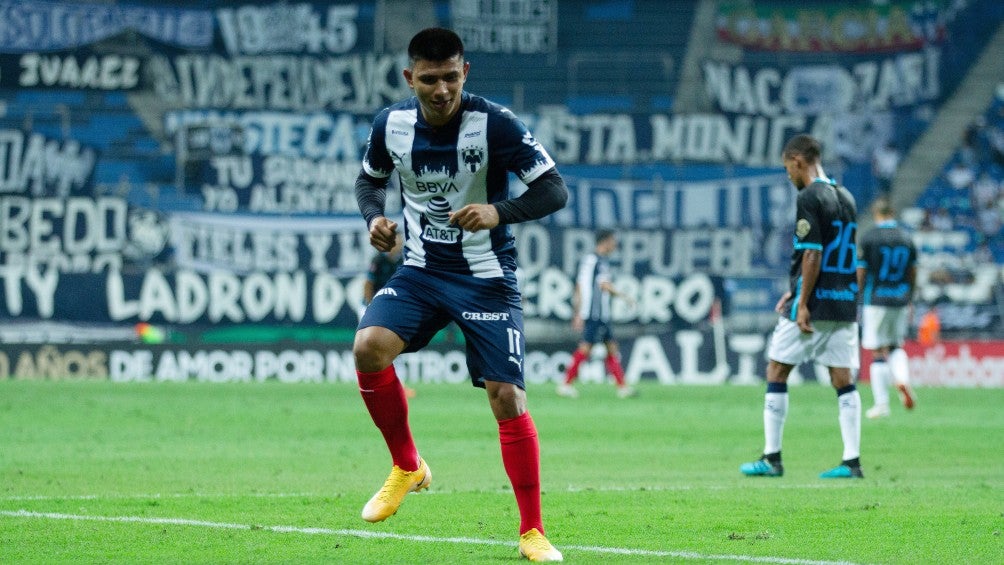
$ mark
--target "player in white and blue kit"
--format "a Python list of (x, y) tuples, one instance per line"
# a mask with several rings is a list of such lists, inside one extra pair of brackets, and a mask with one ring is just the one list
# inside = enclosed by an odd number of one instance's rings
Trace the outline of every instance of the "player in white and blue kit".
[(626, 384), (623, 368), (621, 364), (618, 344), (613, 334), (612, 321), (612, 297), (617, 296), (631, 302), (630, 298), (619, 291), (613, 284), (609, 257), (617, 248), (617, 237), (613, 230), (604, 229), (597, 232), (594, 251), (584, 256), (579, 265), (573, 297), (573, 328), (583, 334), (566, 369), (564, 382), (557, 386), (558, 395), (574, 398), (579, 396), (573, 384), (578, 375), (579, 366), (589, 355), (594, 345), (602, 341), (606, 350), (605, 369), (615, 380), (619, 397), (626, 398), (636, 395), (636, 391)]
[[(432, 478), (427, 463), (419, 456), (408, 423), (408, 404), (392, 362), (401, 353), (419, 350), (451, 320), (457, 324), (466, 338), (468, 367), (474, 386), (485, 388), (499, 428), (502, 458), (520, 510), (520, 554), (534, 561), (560, 561), (563, 555), (545, 538), (541, 515), (538, 438), (527, 407), (523, 376), (525, 346), (520, 292), (517, 287), (515, 246), (508, 224), (539, 219), (565, 206), (568, 191), (550, 156), (515, 115), (505, 108), (462, 90), (469, 70), (460, 38), (450, 30), (431, 28), (415, 34), (408, 47), (410, 65), (403, 74), (416, 96), (384, 109), (374, 120), (361, 172), (356, 183), (356, 195), (374, 247), (383, 252), (392, 247), (399, 226), (384, 216), (387, 183), (392, 172), (399, 174), (403, 206), (404, 264), (372, 300), (360, 321), (353, 350), (361, 393), (374, 423), (381, 430), (393, 460), (393, 470), (384, 485), (363, 508), (362, 517), (369, 522), (381, 521), (396, 512), (406, 493), (426, 488)], [(510, 171), (529, 187), (521, 196), (512, 198), (507, 187)]]

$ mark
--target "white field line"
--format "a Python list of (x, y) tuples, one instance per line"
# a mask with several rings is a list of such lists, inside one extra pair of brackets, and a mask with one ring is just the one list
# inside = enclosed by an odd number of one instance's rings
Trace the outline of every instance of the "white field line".
[[(254, 498), (285, 498), (334, 496), (340, 494), (335, 492), (323, 493), (248, 493), (244, 492), (222, 493), (208, 493), (190, 492), (188, 493), (88, 494), (66, 495), (20, 495), (0, 496), (0, 501), (94, 500), (168, 499), (249, 497)], [(604, 487), (583, 487), (571, 486), (561, 489), (544, 489), (544, 492), (566, 493), (593, 492), (666, 492), (689, 491), (720, 491), (747, 488), (759, 489), (766, 488), (782, 490), (807, 490), (839, 488), (849, 485), (845, 483), (778, 484), (774, 482), (760, 481), (750, 483), (741, 487), (721, 485), (695, 486), (689, 485), (672, 486)], [(512, 494), (511, 488), (456, 490), (430, 489), (423, 491), (421, 495), (486, 494)]]
[[(164, 518), (133, 516), (99, 516), (25, 511), (0, 511), (0, 516), (29, 519), (108, 522), (185, 526), (232, 530), (264, 531), (287, 534), (322, 535), (369, 538), (395, 539), (414, 542), (443, 543), (490, 546), (509, 546), (515, 548), (516, 543), (488, 539), (461, 537), (442, 537), (411, 535), (348, 529), (334, 529), (315, 527), (271, 526), (209, 521), (179, 518)], [(825, 561), (766, 556), (762, 557), (720, 554), (704, 554), (686, 551), (664, 551), (609, 547), (568, 545), (562, 549), (601, 554), (618, 555), (633, 555), (653, 557), (666, 557), (678, 559), (731, 561), (755, 563), (772, 563), (788, 565), (855, 565), (846, 561)]]

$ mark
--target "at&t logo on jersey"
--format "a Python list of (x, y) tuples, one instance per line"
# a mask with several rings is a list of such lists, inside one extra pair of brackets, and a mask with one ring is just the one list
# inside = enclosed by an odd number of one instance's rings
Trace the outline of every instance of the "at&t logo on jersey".
[(462, 229), (449, 225), (449, 214), (451, 207), (448, 201), (439, 195), (429, 201), (422, 223), (422, 238), (428, 241), (442, 243), (458, 243)]

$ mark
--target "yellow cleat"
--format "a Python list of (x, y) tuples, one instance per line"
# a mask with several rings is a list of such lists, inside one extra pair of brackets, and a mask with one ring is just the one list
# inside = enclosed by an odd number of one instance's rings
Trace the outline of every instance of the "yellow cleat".
[(362, 518), (369, 522), (379, 522), (396, 513), (406, 494), (419, 491), (428, 487), (431, 483), (431, 472), (425, 461), (420, 458), (420, 465), (417, 470), (408, 472), (395, 465), (383, 486), (367, 503), (362, 510)]
[(563, 554), (558, 550), (535, 528), (533, 528), (520, 536), (519, 547), (519, 552), (520, 556), (525, 558), (532, 562), (558, 562), (563, 561)]

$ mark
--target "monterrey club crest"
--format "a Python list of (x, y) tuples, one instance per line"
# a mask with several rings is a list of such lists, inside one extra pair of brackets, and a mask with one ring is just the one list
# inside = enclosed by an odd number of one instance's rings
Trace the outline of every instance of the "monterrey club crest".
[(480, 169), (483, 164), (485, 159), (484, 150), (479, 147), (469, 147), (461, 150), (460, 152), (462, 161), (466, 169), (471, 173), (475, 173)]

